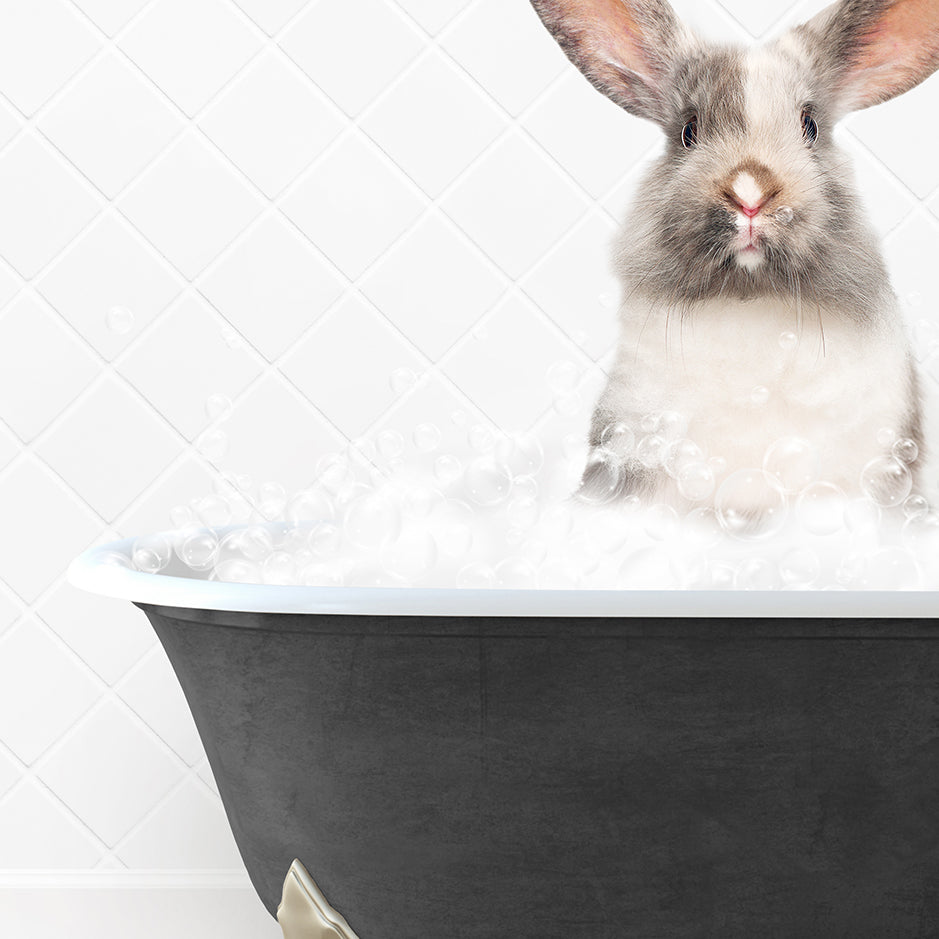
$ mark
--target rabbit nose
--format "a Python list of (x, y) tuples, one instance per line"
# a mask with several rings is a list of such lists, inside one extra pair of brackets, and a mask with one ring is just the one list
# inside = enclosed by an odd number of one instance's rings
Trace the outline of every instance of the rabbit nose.
[(725, 185), (723, 194), (733, 207), (751, 219), (757, 216), (766, 204), (781, 192), (781, 187), (771, 170), (763, 164), (751, 161), (737, 167), (729, 176)]

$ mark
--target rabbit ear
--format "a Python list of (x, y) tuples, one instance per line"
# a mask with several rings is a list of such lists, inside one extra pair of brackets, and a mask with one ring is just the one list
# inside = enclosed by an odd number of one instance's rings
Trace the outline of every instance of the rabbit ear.
[(532, 4), (546, 26), (568, 56), (596, 87), (622, 107), (638, 115), (664, 124), (667, 120), (665, 80), (686, 36), (684, 29), (667, 0), (532, 0)]
[(840, 106), (845, 110), (859, 110), (888, 100), (914, 87), (939, 68), (939, 0), (842, 0), (827, 8), (799, 29), (815, 52), (821, 56), (823, 68), (832, 71)]

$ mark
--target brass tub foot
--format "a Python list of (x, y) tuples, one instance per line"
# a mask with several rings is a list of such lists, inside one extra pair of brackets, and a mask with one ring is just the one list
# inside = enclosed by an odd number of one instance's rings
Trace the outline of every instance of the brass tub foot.
[(277, 918), (286, 939), (358, 939), (342, 915), (334, 910), (299, 860), (294, 860), (284, 882), (282, 899), (277, 911)]

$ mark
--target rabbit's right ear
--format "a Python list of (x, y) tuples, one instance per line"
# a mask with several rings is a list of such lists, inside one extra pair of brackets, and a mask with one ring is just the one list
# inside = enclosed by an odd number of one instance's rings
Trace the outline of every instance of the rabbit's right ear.
[(532, 4), (546, 26), (571, 60), (599, 90), (628, 111), (663, 124), (668, 121), (666, 79), (689, 34), (666, 0), (532, 0)]

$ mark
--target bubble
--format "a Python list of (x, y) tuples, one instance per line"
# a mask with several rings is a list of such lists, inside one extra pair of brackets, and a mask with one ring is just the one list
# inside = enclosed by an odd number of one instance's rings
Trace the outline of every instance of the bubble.
[(238, 548), (244, 557), (255, 562), (262, 562), (274, 549), (273, 537), (269, 530), (261, 526), (251, 526), (238, 532)]
[(439, 457), (435, 460), (434, 469), (435, 479), (443, 486), (448, 486), (458, 481), (463, 476), (463, 467), (461, 461), (455, 456), (448, 454)]
[(505, 589), (516, 589), (531, 588), (537, 586), (538, 576), (537, 568), (527, 559), (523, 557), (510, 557), (498, 563), (495, 568), (495, 583), (497, 587)]
[(870, 557), (867, 569), (867, 581), (866, 585), (869, 589), (886, 590), (915, 590), (921, 586), (921, 573), (915, 558), (907, 548), (896, 546), (889, 546), (875, 551)]
[(232, 519), (232, 510), (227, 500), (218, 495), (210, 495), (200, 498), (195, 506), (195, 512), (202, 524), (208, 527), (221, 527), (230, 523)]
[(907, 519), (916, 519), (924, 517), (929, 514), (930, 508), (928, 501), (924, 497), (917, 495), (912, 495), (903, 502), (903, 513)]
[(266, 481), (259, 486), (258, 503), (258, 509), (262, 516), (269, 520), (277, 519), (284, 513), (287, 503), (287, 494), (285, 488), (279, 483), (272, 481)]
[(939, 547), (939, 514), (930, 511), (925, 514), (910, 518), (904, 524), (902, 533), (905, 542), (921, 557), (929, 556), (933, 557), (937, 556), (937, 547)]
[(765, 406), (769, 401), (771, 394), (769, 389), (765, 386), (756, 386), (751, 392), (750, 398), (752, 405), (759, 407)]
[(313, 563), (308, 565), (301, 571), (299, 579), (303, 585), (314, 587), (343, 587), (344, 579), (343, 574), (335, 566), (318, 563)]
[(494, 587), (496, 582), (496, 574), (491, 566), (478, 562), (474, 562), (463, 567), (457, 574), (457, 587), (465, 589), (485, 589)]
[(128, 308), (121, 306), (113, 306), (107, 311), (106, 318), (106, 324), (108, 329), (112, 332), (118, 335), (125, 335), (133, 329), (135, 318), (133, 312)]
[(566, 361), (560, 361), (551, 365), (547, 371), (547, 381), (549, 389), (556, 395), (567, 395), (574, 392), (579, 382), (581, 372), (574, 362)]
[(285, 517), (289, 523), (296, 526), (307, 525), (330, 520), (334, 518), (335, 514), (333, 503), (329, 496), (324, 490), (317, 488), (307, 488), (296, 493), (287, 500), (285, 508)]
[(161, 533), (139, 537), (132, 543), (131, 558), (134, 567), (142, 572), (155, 574), (162, 570), (169, 564), (172, 554), (172, 545), (169, 538)]
[(226, 420), (231, 416), (233, 409), (233, 404), (230, 398), (223, 394), (219, 393), (215, 393), (208, 396), (205, 403), (205, 411), (208, 418), (213, 421), (221, 421)]
[(434, 538), (428, 531), (405, 531), (391, 544), (386, 544), (382, 550), (381, 559), (386, 570), (412, 581), (417, 581), (432, 572), (437, 563), (438, 549)]
[(489, 455), (476, 458), (468, 467), (464, 477), (470, 499), (477, 505), (486, 507), (500, 504), (508, 498), (511, 488), (513, 475), (508, 466)]
[(664, 467), (668, 475), (675, 479), (679, 477), (681, 473), (687, 466), (705, 461), (704, 454), (700, 447), (690, 439), (684, 438), (669, 443), (665, 450)]
[(335, 557), (339, 553), (343, 540), (342, 529), (330, 522), (322, 522), (313, 526), (307, 537), (307, 544), (314, 555), (321, 559), (327, 559)]
[(619, 422), (607, 426), (602, 432), (600, 444), (603, 449), (621, 459), (631, 455), (635, 448), (636, 439), (632, 430), (626, 423)]
[(834, 534), (845, 525), (845, 512), (847, 508), (847, 498), (839, 486), (826, 482), (816, 482), (805, 488), (800, 494), (796, 503), (796, 516), (801, 526), (812, 534), (822, 536)]
[(897, 441), (898, 437), (897, 433), (891, 428), (885, 428), (880, 429), (877, 434), (877, 443), (884, 448), (892, 448), (893, 444)]
[(640, 423), (640, 427), (644, 434), (653, 434), (658, 430), (659, 422), (659, 415), (655, 413), (650, 413), (642, 416)]
[(535, 526), (539, 517), (540, 507), (536, 499), (527, 497), (514, 498), (507, 504), (506, 517), (510, 524), (519, 529), (529, 529)]
[(911, 439), (906, 438), (902, 438), (895, 441), (892, 448), (892, 453), (895, 459), (907, 465), (911, 465), (915, 463), (919, 455), (919, 448), (916, 442)]
[(807, 587), (817, 580), (821, 572), (821, 563), (815, 552), (808, 548), (802, 547), (795, 547), (786, 552), (780, 561), (779, 570), (783, 580), (788, 585), (794, 587)]
[(446, 557), (459, 559), (464, 557), (471, 551), (474, 541), (473, 529), (469, 523), (458, 518), (451, 518), (446, 520), (440, 525), (437, 537), (440, 552)]
[(658, 541), (665, 541), (675, 536), (679, 526), (679, 518), (675, 509), (668, 505), (662, 504), (656, 504), (649, 508), (644, 517), (644, 531), (651, 538)]
[(198, 439), (196, 446), (198, 452), (206, 459), (211, 462), (216, 462), (224, 457), (228, 449), (228, 435), (222, 430), (215, 428), (204, 431)]
[(495, 456), (497, 460), (508, 467), (513, 477), (536, 475), (544, 464), (544, 453), (539, 440), (534, 435), (520, 434), (503, 436), (496, 441), (495, 450)]
[(317, 462), (314, 479), (316, 483), (335, 495), (350, 487), (355, 481), (355, 475), (347, 457), (338, 453), (328, 453)]
[(209, 529), (195, 529), (184, 534), (176, 549), (177, 556), (189, 567), (197, 571), (207, 571), (212, 567), (215, 561), (219, 546), (219, 540), (216, 534)]
[(404, 367), (393, 369), (389, 379), (391, 388), (394, 394), (401, 395), (413, 388), (417, 383), (418, 377), (412, 369)]
[(437, 489), (430, 486), (414, 485), (406, 492), (402, 501), (403, 506), (408, 514), (417, 518), (427, 518), (443, 500), (443, 494)]
[(721, 540), (723, 536), (722, 526), (715, 510), (710, 505), (694, 509), (685, 516), (682, 525), (682, 533), (683, 539), (692, 549), (705, 550), (716, 546)]
[(785, 521), (787, 510), (786, 499), (774, 480), (764, 471), (753, 469), (743, 469), (729, 476), (721, 485), (715, 498), (715, 508), (722, 527), (730, 535), (740, 538), (767, 538), (779, 531)]
[(290, 585), (296, 583), (298, 574), (296, 562), (293, 556), (285, 551), (274, 551), (264, 560), (261, 568), (263, 583), (273, 585)]
[(195, 514), (190, 506), (174, 506), (170, 511), (171, 522), (174, 529), (185, 529), (193, 526), (196, 520)]
[(495, 445), (495, 434), (490, 428), (480, 424), (472, 426), (468, 434), (468, 441), (472, 449), (480, 453), (485, 453), (493, 449)]
[(96, 555), (96, 563), (107, 567), (123, 569), (133, 569), (134, 565), (132, 559), (122, 552), (118, 551), (109, 551)]
[(818, 478), (820, 462), (818, 452), (812, 443), (802, 438), (792, 436), (779, 439), (767, 449), (763, 463), (763, 469), (772, 484), (782, 492), (793, 494), (799, 492)]
[(370, 492), (360, 496), (350, 504), (346, 512), (344, 530), (346, 536), (351, 543), (361, 548), (372, 549), (381, 547), (387, 542), (392, 542), (400, 535), (402, 520), (399, 508), (388, 498), (380, 494)]
[(376, 442), (376, 448), (380, 456), (386, 460), (391, 460), (401, 456), (404, 452), (405, 448), (405, 442), (404, 438), (398, 431), (389, 429), (381, 432), (377, 435)]
[(878, 505), (885, 508), (897, 506), (904, 502), (911, 493), (913, 481), (911, 473), (906, 465), (893, 457), (878, 457), (866, 464), (861, 473), (860, 480), (860, 488), (868, 498)]
[(786, 352), (792, 352), (797, 348), (799, 341), (797, 334), (790, 331), (785, 331), (780, 334), (778, 341), (779, 347)]
[(766, 558), (755, 557), (747, 559), (740, 564), (735, 571), (733, 585), (736, 589), (754, 591), (777, 590), (780, 585), (780, 578), (777, 565)]
[(541, 516), (539, 528), (546, 538), (555, 543), (562, 543), (572, 531), (575, 523), (573, 512), (568, 505), (561, 503), (546, 507)]
[(672, 411), (665, 411), (658, 415), (656, 433), (670, 443), (679, 440), (684, 437), (687, 431), (687, 420), (682, 414)]
[(860, 536), (876, 533), (880, 526), (882, 514), (879, 506), (866, 498), (857, 498), (849, 501), (845, 507), (844, 514), (844, 522), (847, 528), (853, 535)]
[(655, 434), (649, 434), (641, 439), (636, 450), (637, 459), (647, 468), (657, 468), (661, 466), (664, 460), (667, 446), (667, 441), (662, 437)]
[(543, 564), (538, 571), (538, 585), (545, 589), (575, 589), (583, 585), (583, 577), (575, 571), (570, 570), (567, 564), (560, 561), (550, 561)]
[(605, 505), (617, 498), (622, 484), (622, 466), (620, 460), (610, 452), (601, 449), (592, 451), (588, 457), (583, 476), (584, 482), (577, 491), (577, 499), (590, 505)]
[(536, 499), (539, 492), (539, 488), (538, 483), (535, 477), (531, 475), (516, 476), (513, 482), (513, 486), (512, 493), (513, 497), (520, 499)]
[(780, 224), (788, 226), (794, 220), (794, 210), (788, 206), (781, 206), (774, 215), (774, 217)]
[(442, 439), (442, 435), (440, 430), (434, 423), (424, 423), (419, 425), (414, 431), (413, 438), (415, 445), (420, 452), (424, 453), (428, 453), (432, 452), (438, 448)]
[(706, 462), (695, 462), (683, 466), (679, 472), (677, 481), (680, 494), (686, 499), (693, 502), (698, 502), (710, 499), (715, 490), (716, 482), (713, 468)]
[(218, 562), (215, 566), (213, 572), (213, 579), (224, 582), (231, 583), (256, 584), (262, 582), (262, 574), (261, 569), (258, 565), (246, 560), (234, 558)]

